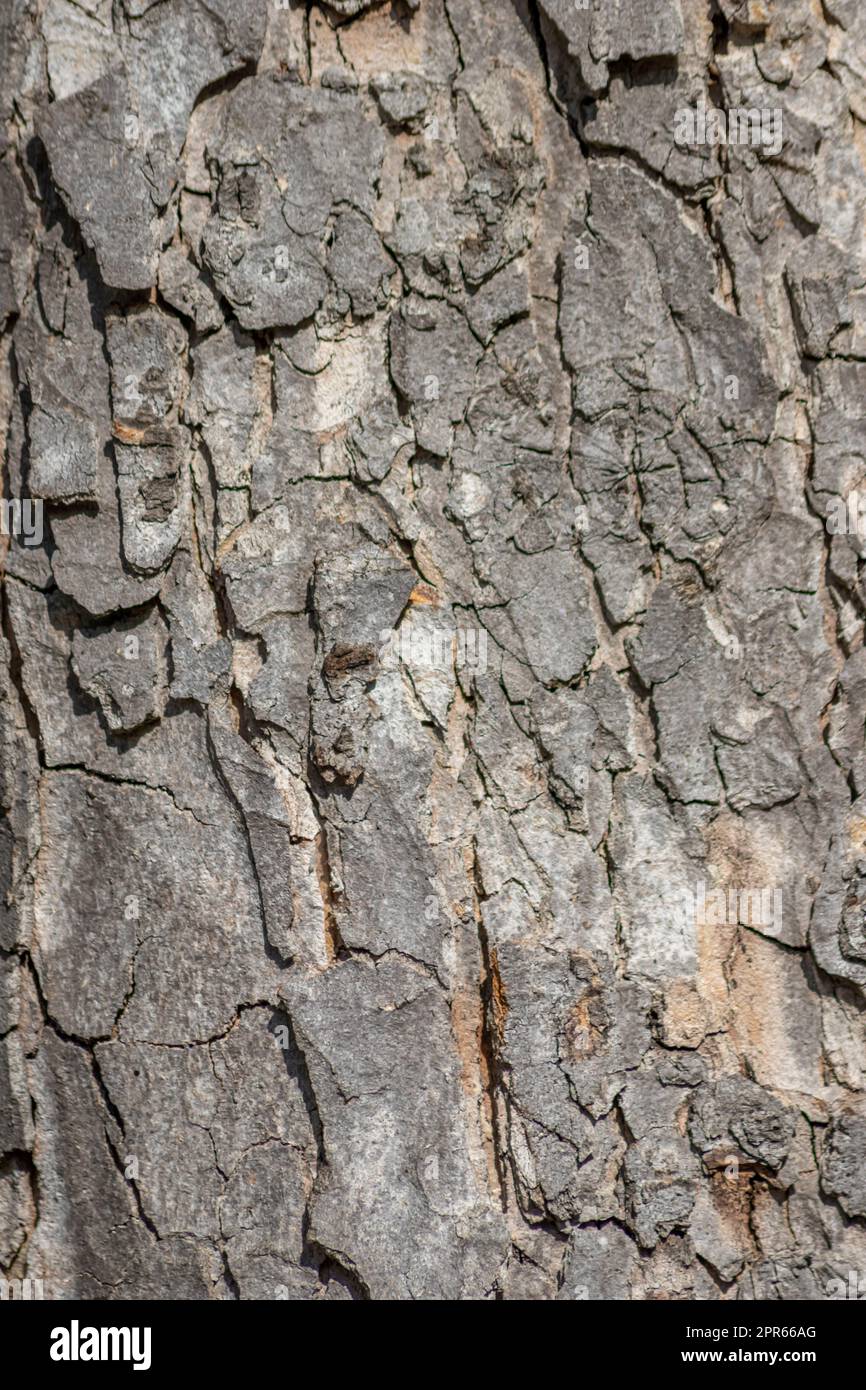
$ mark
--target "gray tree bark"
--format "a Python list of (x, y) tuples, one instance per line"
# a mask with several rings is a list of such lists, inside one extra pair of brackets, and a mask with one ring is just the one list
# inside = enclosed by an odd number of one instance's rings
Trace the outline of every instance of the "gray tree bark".
[(539, 1299), (832, 1297), (866, 1271), (866, 656), (863, 645), (866, 123), (866, 13), (857, 0), (286, 0), (7, 0), (0, 18), (0, 302), (6, 551), (2, 640), (4, 894), (0, 922), (0, 1262), (7, 1282), (38, 1278), (51, 1298)]

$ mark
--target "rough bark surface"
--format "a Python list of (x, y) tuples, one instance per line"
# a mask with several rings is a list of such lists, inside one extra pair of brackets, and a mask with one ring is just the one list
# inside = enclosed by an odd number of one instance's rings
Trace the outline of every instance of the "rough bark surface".
[[(862, 256), (866, 186), (866, 9), (856, 0), (374, 0), (4, 0), (0, 22), (0, 298), (4, 496), (44, 502), (44, 540), (12, 535), (6, 552), (2, 636), (2, 905), (0, 911), (0, 1261), (7, 1280), (42, 1279), (51, 1298), (530, 1299), (826, 1297), (866, 1265), (866, 662), (859, 487), (866, 493), (866, 302)], [(676, 123), (700, 108), (775, 113), (772, 140), (679, 141)]]

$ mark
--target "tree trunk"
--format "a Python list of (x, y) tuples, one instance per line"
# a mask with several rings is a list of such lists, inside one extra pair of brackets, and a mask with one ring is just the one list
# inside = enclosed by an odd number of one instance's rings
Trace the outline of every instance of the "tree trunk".
[(7, 1280), (40, 1279), (49, 1298), (440, 1299), (802, 1298), (832, 1296), (866, 1266), (866, 793), (864, 607), (866, 332), (863, 261), (866, 14), (855, 0), (333, 0), (326, 6), (294, 0), (7, 0), (0, 23), (0, 304), (6, 549), (2, 641), (4, 899), (0, 921), (0, 1265)]

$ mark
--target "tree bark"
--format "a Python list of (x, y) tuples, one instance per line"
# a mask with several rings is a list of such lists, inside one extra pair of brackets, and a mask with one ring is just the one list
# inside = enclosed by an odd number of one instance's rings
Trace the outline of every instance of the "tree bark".
[(856, 0), (331, 0), (331, 4), (246, 0), (9, 0), (0, 19), (0, 322), (6, 552), (2, 610), (3, 898), (0, 924), (0, 1269), (61, 1299), (796, 1299), (833, 1296), (866, 1266), (866, 817), (864, 549), (866, 14)]

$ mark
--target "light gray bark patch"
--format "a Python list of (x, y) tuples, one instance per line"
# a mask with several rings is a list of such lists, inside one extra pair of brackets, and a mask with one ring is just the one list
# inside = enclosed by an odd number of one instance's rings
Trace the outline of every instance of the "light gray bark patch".
[(110, 729), (128, 732), (161, 716), (166, 696), (166, 631), (157, 611), (152, 610), (142, 619), (133, 619), (106, 629), (80, 629), (73, 634), (72, 667), (81, 689), (98, 700)]
[[(437, 986), (425, 974), (394, 958), (378, 964), (344, 961), (332, 975), (283, 987), (317, 1096), (328, 1165), (318, 1182), (311, 1211), (311, 1235), (323, 1248), (359, 1275), (372, 1298), (479, 1298), (492, 1286), (508, 1245), (503, 1219), (491, 1210), (465, 1146), (458, 1066), (451, 1042), (448, 1009)], [(376, 1153), (376, 1176), (371, 1182), (362, 1177), (366, 1157)], [(393, 1260), (393, 1250), (403, 1250), (399, 1266)]]
[(383, 148), (382, 136), (366, 117), (357, 97), (327, 89), (305, 94), (290, 85), (258, 77), (240, 84), (225, 107), (221, 133), (213, 149), (216, 177), (215, 204), (203, 238), (203, 255), (219, 288), (231, 303), (243, 328), (250, 329), (296, 325), (312, 315), (323, 300), (328, 283), (324, 267), (326, 225), (334, 203), (350, 203), (366, 213), (372, 210)]

